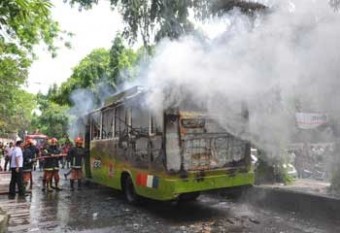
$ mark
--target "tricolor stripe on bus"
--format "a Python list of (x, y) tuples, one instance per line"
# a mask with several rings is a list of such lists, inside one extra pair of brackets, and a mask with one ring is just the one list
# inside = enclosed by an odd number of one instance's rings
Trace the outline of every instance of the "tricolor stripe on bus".
[(156, 176), (140, 173), (138, 175), (137, 173), (137, 178), (136, 183), (138, 186), (142, 186), (152, 188), (156, 188), (157, 190), (159, 183), (159, 178)]

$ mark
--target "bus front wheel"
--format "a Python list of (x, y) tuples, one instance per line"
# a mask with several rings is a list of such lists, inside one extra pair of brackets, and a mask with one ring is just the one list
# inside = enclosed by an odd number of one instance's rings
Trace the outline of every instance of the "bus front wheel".
[(128, 202), (128, 203), (135, 204), (139, 201), (139, 197), (136, 192), (134, 186), (133, 182), (130, 176), (131, 175), (127, 175), (124, 180), (124, 184), (123, 189), (124, 187), (124, 193), (125, 197)]

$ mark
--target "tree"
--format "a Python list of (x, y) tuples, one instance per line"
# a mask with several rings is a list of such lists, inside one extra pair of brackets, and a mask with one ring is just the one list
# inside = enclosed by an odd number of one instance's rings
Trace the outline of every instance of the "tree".
[[(99, 88), (104, 88), (113, 92), (119, 84), (123, 83), (124, 81), (133, 79), (134, 70), (134, 66), (138, 59), (138, 54), (131, 49), (126, 48), (121, 37), (117, 35), (110, 50), (102, 49), (94, 49), (91, 53), (81, 60), (79, 64), (74, 68), (71, 76), (67, 81), (63, 83), (59, 89), (56, 87), (52, 87), (49, 92), (51, 100), (62, 105), (66, 104), (68, 105), (72, 105), (70, 98), (72, 92), (78, 89), (89, 89), (96, 97), (100, 98), (100, 92), (104, 90)], [(97, 103), (99, 104), (100, 100), (98, 98)]]
[(13, 89), (13, 94), (9, 100), (11, 104), (7, 106), (3, 111), (6, 115), (0, 118), (0, 127), (3, 131), (7, 132), (11, 132), (24, 131), (29, 128), (32, 116), (32, 112), (36, 106), (36, 100), (34, 95), (23, 90)]
[[(56, 48), (53, 45), (54, 39), (58, 36), (59, 28), (57, 23), (51, 19), (50, 10), (51, 5), (50, 1), (42, 0), (8, 0), (4, 1), (0, 1), (0, 87), (0, 95), (1, 99), (0, 108), (0, 118), (2, 122), (2, 129), (7, 130), (20, 127), (20, 125), (15, 126), (17, 121), (10, 122), (9, 119), (14, 119), (17, 117), (16, 106), (20, 109), (24, 109), (25, 105), (21, 107), (17, 105), (24, 104), (17, 99), (18, 91), (25, 82), (28, 75), (28, 69), (31, 63), (34, 58), (33, 47), (42, 41), (47, 45), (48, 49), (54, 53)], [(21, 91), (19, 96), (28, 94)]]
[[(110, 50), (110, 62), (109, 66), (110, 72), (110, 82), (116, 86), (123, 83), (123, 82), (128, 81), (134, 78), (134, 71), (136, 63), (139, 59), (140, 54), (137, 53), (131, 49), (125, 47), (122, 37), (119, 35), (117, 35)], [(121, 72), (125, 70), (124, 74)]]
[(18, 62), (21, 67), (27, 67), (27, 60), (23, 59), (19, 61), (20, 60), (15, 60), (10, 57), (0, 57), (0, 80), (1, 78), (0, 87), (0, 119), (2, 119), (2, 124), (0, 127), (13, 128), (12, 126), (5, 123), (10, 119), (12, 115), (15, 115), (14, 106), (18, 104), (14, 102), (15, 98), (18, 93), (18, 89), (23, 83), (27, 74), (26, 68), (18, 69)]
[(77, 89), (84, 88), (88, 88), (94, 90), (97, 83), (101, 80), (107, 79), (110, 75), (109, 67), (110, 59), (110, 55), (108, 50), (104, 49), (94, 49), (91, 53), (81, 60), (79, 64), (74, 68), (71, 77), (65, 82), (61, 86), (59, 90), (50, 90), (51, 99), (57, 103), (62, 105), (66, 104), (71, 105), (70, 97), (72, 92)]
[[(135, 42), (139, 35), (140, 35), (145, 45), (148, 45), (150, 41), (157, 41), (164, 37), (173, 38), (177, 38), (181, 35), (192, 32), (195, 29), (189, 19), (189, 11), (192, 10), (196, 19), (203, 20), (210, 16), (222, 13), (236, 7), (240, 8), (243, 12), (250, 13), (256, 10), (266, 9), (264, 5), (254, 2), (239, 0), (217, 0), (213, 1), (209, 0), (111, 0), (111, 6), (118, 9), (123, 16), (123, 20), (128, 24), (124, 30), (123, 35), (131, 42)], [(67, 0), (72, 4), (79, 3), (80, 7), (89, 8), (98, 2), (97, 0)]]
[(329, 0), (329, 3), (331, 6), (332, 7), (336, 10), (338, 11), (340, 7), (340, 0)]
[(32, 53), (33, 49), (33, 46), (43, 41), (47, 45), (50, 50), (54, 50), (53, 42), (58, 35), (59, 30), (58, 23), (52, 20), (50, 10), (52, 4), (50, 1), (42, 0), (9, 0), (0, 2), (0, 37), (1, 45), (3, 46), (7, 44), (15, 48), (12, 52), (17, 55), (19, 51), (26, 50)]
[(59, 138), (63, 137), (66, 133), (68, 128), (68, 116), (67, 112), (69, 108), (66, 106), (59, 105), (51, 101), (49, 94), (45, 95), (39, 93), (37, 96), (37, 101), (41, 115), (34, 114), (31, 123), (31, 129), (40, 129), (41, 132), (49, 136)]

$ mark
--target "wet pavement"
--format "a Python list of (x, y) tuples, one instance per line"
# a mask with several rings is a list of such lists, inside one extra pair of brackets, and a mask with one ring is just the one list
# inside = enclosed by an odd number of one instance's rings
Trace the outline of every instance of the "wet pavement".
[(262, 184), (261, 187), (269, 187), (282, 189), (289, 190), (306, 193), (323, 196), (333, 198), (339, 198), (340, 200), (340, 195), (336, 193), (331, 193), (330, 188), (331, 184), (329, 182), (310, 179), (296, 179), (291, 183), (287, 185), (281, 183), (271, 184)]
[(55, 191), (51, 193), (41, 191), (41, 180), (42, 172), (36, 171), (34, 175), (35, 182), (32, 194), (23, 199), (18, 198), (11, 200), (5, 195), (0, 195), (0, 207), (11, 215), (8, 231), (13, 232), (120, 232), (162, 232), (166, 233), (181, 232), (200, 232), (204, 233), (213, 232), (320, 232), (340, 232), (339, 224), (332, 222), (317, 222), (313, 220), (304, 218), (293, 212), (279, 212), (253, 206), (245, 203), (227, 199), (217, 193), (202, 195), (196, 202), (179, 204), (166, 202), (165, 203), (148, 200), (137, 206), (128, 205), (120, 193), (108, 188), (91, 184), (73, 192), (69, 190), (68, 182), (62, 178), (62, 186), (64, 190), (59, 192)]

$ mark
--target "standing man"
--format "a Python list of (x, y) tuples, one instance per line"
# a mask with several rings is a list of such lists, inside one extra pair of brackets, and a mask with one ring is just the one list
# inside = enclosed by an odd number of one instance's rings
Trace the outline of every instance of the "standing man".
[(13, 142), (10, 142), (10, 144), (6, 146), (5, 151), (5, 158), (4, 171), (7, 171), (7, 165), (9, 164), (10, 167), (10, 158), (11, 152), (13, 148)]
[(70, 149), (68, 153), (67, 160), (70, 161), (71, 167), (71, 172), (70, 185), (71, 191), (74, 191), (74, 181), (77, 180), (78, 182), (78, 190), (82, 189), (81, 188), (82, 170), (83, 159), (85, 158), (86, 154), (86, 150), (83, 146), (83, 140), (80, 136), (75, 139), (75, 146)]
[(23, 141), (20, 140), (16, 142), (15, 146), (11, 152), (11, 179), (9, 189), (9, 196), (10, 198), (14, 198), (16, 185), (18, 186), (19, 194), (20, 198), (25, 196), (25, 192), (23, 184), (22, 172), (23, 166), (23, 158), (22, 145)]

